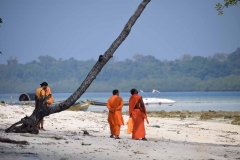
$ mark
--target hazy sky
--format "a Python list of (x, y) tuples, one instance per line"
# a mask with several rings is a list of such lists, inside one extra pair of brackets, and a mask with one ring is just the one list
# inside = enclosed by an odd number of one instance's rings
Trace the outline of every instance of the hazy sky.
[[(0, 16), (3, 22), (0, 28), (0, 50), (3, 54), (0, 57), (0, 64), (6, 64), (6, 60), (11, 56), (17, 56), (20, 63), (25, 63), (33, 60), (37, 60), (40, 55), (50, 55), (58, 60), (59, 58), (66, 59), (73, 57), (78, 60), (97, 59), (99, 55), (104, 53), (122, 30), (127, 21), (137, 8), (142, 0), (73, 0), (69, 1), (63, 0), (0, 0)], [(136, 53), (155, 56), (157, 59), (166, 60), (173, 60), (179, 58), (184, 54), (199, 55), (205, 56), (217, 53), (230, 53), (236, 50), (240, 45), (240, 6), (230, 7), (224, 10), (223, 16), (219, 16), (215, 8), (215, 4), (224, 0), (152, 0), (148, 5), (133, 27), (131, 32), (127, 38), (113, 55), (118, 60), (123, 60), (127, 58), (131, 58)]]

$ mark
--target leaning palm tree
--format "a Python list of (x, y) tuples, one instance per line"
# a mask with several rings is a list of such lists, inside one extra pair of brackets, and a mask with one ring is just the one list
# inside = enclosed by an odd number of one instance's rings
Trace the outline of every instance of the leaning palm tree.
[(99, 56), (98, 60), (80, 86), (69, 98), (62, 102), (53, 106), (53, 107), (46, 107), (44, 102), (50, 97), (48, 97), (41, 99), (36, 99), (35, 108), (32, 114), (23, 118), (18, 122), (17, 122), (5, 130), (5, 132), (24, 133), (38, 134), (39, 132), (37, 125), (38, 123), (42, 118), (51, 114), (57, 113), (63, 111), (67, 109), (75, 103), (87, 89), (91, 84), (101, 70), (113, 55), (116, 50), (126, 38), (129, 34), (131, 30), (132, 27), (147, 5), (151, 0), (143, 0), (140, 4), (137, 9), (128, 21), (124, 27), (122, 31), (115, 41), (113, 42), (109, 48), (104, 54)]

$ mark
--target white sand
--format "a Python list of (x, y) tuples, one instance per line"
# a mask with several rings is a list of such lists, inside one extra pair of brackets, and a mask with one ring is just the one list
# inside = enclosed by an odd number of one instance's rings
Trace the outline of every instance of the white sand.
[[(51, 115), (44, 118), (45, 122), (44, 126), (47, 131), (42, 131), (35, 137), (26, 137), (19, 134), (11, 133), (5, 133), (4, 130), (12, 124), (18, 121), (26, 115), (30, 115), (33, 111), (33, 107), (27, 106), (11, 106), (7, 105), (3, 106), (0, 105), (0, 138), (9, 138), (15, 140), (23, 140), (28, 141), (31, 145), (19, 145), (0, 142), (0, 159), (4, 159), (8, 160), (15, 159), (56, 159), (60, 160), (85, 159), (95, 159), (99, 160), (108, 159), (158, 159), (213, 159), (240, 159), (240, 126), (233, 125), (216, 121), (212, 122), (200, 121), (196, 119), (186, 119), (186, 120), (162, 118), (155, 118), (149, 117), (150, 124), (146, 124), (147, 137), (148, 141), (132, 140), (130, 135), (125, 134), (127, 125), (121, 127), (120, 141), (110, 138), (109, 127), (107, 121), (107, 113), (101, 113), (65, 111)], [(58, 135), (64, 137), (59, 140), (52, 138), (40, 138), (47, 135), (50, 136)], [(83, 130), (87, 130), (92, 136), (83, 136)], [(124, 116), (125, 123), (128, 119), (128, 116)], [(155, 125), (160, 126), (160, 128), (152, 127)]]

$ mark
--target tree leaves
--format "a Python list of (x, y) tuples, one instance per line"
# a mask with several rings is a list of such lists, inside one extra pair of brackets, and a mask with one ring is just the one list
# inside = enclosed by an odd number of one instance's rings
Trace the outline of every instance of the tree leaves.
[(218, 12), (218, 15), (222, 16), (223, 14), (223, 10), (226, 6), (227, 9), (229, 6), (233, 6), (238, 4), (239, 1), (240, 3), (240, 0), (224, 0), (224, 4), (218, 3), (217, 3), (215, 7)]

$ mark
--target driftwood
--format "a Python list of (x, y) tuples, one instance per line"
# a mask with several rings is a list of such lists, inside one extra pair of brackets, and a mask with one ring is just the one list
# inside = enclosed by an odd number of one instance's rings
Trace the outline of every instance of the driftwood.
[(8, 138), (1, 138), (0, 136), (0, 142), (6, 143), (17, 144), (28, 145), (30, 144), (26, 141), (20, 141), (12, 140)]
[[(50, 97), (50, 95), (46, 97), (38, 99), (39, 98), (35, 98), (35, 108), (31, 116), (26, 116), (20, 120), (21, 121), (15, 123), (11, 126), (5, 130), (5, 132), (10, 133), (26, 133), (37, 134), (39, 133), (38, 124), (41, 119), (45, 116), (49, 115), (50, 114), (46, 114), (49, 107), (46, 106), (45, 103)], [(45, 113), (46, 115), (43, 114)]]
[(38, 123), (42, 118), (51, 114), (57, 113), (67, 109), (73, 105), (87, 89), (107, 62), (113, 57), (113, 54), (130, 33), (132, 27), (147, 5), (151, 0), (143, 0), (140, 4), (137, 9), (128, 21), (124, 27), (122, 31), (115, 41), (114, 41), (106, 52), (102, 55), (100, 55), (98, 60), (89, 73), (78, 89), (66, 100), (62, 102), (51, 107), (47, 107), (43, 104), (45, 100), (37, 100), (35, 104), (35, 109), (31, 116), (30, 117), (26, 116), (26, 117), (21, 119), (21, 120), (5, 130), (5, 132), (25, 133), (38, 134), (39, 132), (37, 125)]
[(46, 138), (53, 138), (57, 140), (64, 138), (62, 137), (64, 136), (52, 135), (35, 135), (27, 133), (22, 133), (24, 134), (20, 134), (21, 136), (28, 137), (33, 137)]

